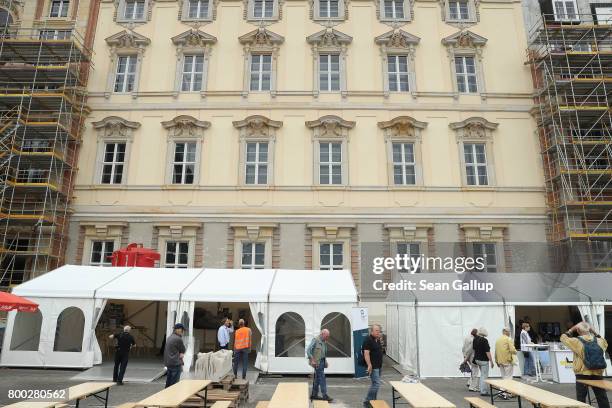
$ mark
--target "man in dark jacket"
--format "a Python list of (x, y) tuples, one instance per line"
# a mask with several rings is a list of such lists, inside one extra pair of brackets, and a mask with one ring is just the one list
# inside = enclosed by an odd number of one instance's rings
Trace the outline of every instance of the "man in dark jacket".
[(134, 338), (130, 333), (131, 327), (128, 325), (124, 327), (122, 332), (116, 334), (112, 334), (108, 337), (116, 340), (116, 346), (114, 367), (113, 374), (113, 381), (119, 385), (123, 385), (123, 379), (127, 367), (130, 349), (136, 344)]
[(183, 363), (183, 358), (186, 351), (182, 338), (184, 331), (184, 325), (180, 323), (176, 323), (173, 332), (166, 340), (166, 344), (164, 352), (164, 364), (167, 369), (166, 389), (179, 381), (181, 375)]

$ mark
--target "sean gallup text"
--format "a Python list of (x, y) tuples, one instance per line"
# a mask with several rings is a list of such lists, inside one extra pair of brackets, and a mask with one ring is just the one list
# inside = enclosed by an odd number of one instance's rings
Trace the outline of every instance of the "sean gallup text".
[(373, 289), (377, 291), (424, 291), (437, 292), (460, 291), (478, 291), (488, 293), (494, 289), (494, 284), (490, 282), (481, 282), (474, 279), (467, 281), (463, 281), (458, 279), (451, 282), (431, 282), (426, 279), (422, 279), (417, 281), (404, 279), (394, 282), (385, 282), (382, 280), (373, 280)]

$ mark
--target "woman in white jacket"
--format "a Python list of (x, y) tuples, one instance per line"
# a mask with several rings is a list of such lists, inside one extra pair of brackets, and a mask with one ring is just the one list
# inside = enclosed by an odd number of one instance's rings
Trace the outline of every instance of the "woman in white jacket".
[(470, 391), (479, 392), (479, 366), (473, 362), (474, 355), (473, 342), (474, 339), (477, 334), (477, 329), (473, 329), (470, 333), (464, 340), (462, 351), (464, 357), (464, 361), (468, 363), (471, 369), (471, 374), (469, 380), (468, 378), (467, 386)]

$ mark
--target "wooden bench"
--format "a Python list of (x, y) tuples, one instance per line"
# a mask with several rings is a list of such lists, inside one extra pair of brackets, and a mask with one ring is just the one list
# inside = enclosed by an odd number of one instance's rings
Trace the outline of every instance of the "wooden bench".
[[(494, 404), (494, 400), (495, 396), (507, 392), (517, 396), (517, 402), (521, 407), (521, 399), (525, 399), (535, 406), (551, 408), (586, 408), (590, 407), (588, 404), (545, 390), (510, 379), (488, 379), (484, 381), (490, 386), (491, 392), (491, 404)], [(494, 390), (498, 390), (498, 393), (494, 393)]]
[(268, 408), (269, 402), (270, 401), (259, 401), (256, 406), (256, 408)]
[(178, 407), (191, 397), (197, 394), (202, 390), (206, 390), (205, 394), (202, 398), (205, 407), (208, 399), (206, 397), (207, 387), (211, 384), (211, 380), (182, 380), (177, 383), (154, 394), (135, 404), (135, 407)]
[(227, 401), (218, 401), (214, 403), (210, 408), (229, 408), (232, 403), (233, 402)]
[(18, 402), (8, 405), (4, 406), (4, 408), (63, 408), (68, 407), (68, 405), (60, 402), (47, 402), (32, 400), (27, 400), (25, 401)]
[(465, 397), (465, 399), (469, 404), (471, 408), (495, 408), (495, 406), (490, 404), (490, 403), (480, 398), (476, 397)]
[(372, 408), (390, 408), (388, 404), (383, 400), (371, 400), (369, 402)]
[(86, 382), (68, 388), (67, 393), (69, 400), (73, 400), (76, 401), (76, 407), (79, 407), (79, 402), (89, 397), (93, 396), (99, 401), (104, 402), (104, 406), (107, 407), (108, 403), (109, 391), (112, 386), (117, 384), (113, 382)]
[(308, 383), (304, 382), (280, 382), (277, 386), (275, 391), (269, 403), (268, 408), (308, 408), (310, 404), (309, 405)]
[(117, 406), (117, 408), (135, 408), (137, 403), (135, 402), (127, 402)]
[[(456, 408), (456, 406), (426, 386), (421, 383), (406, 383), (399, 381), (391, 381), (390, 384), (392, 388), (392, 400), (395, 407), (395, 401), (402, 397), (410, 405), (414, 408)], [(400, 396), (396, 397), (397, 392)]]
[(329, 401), (315, 400), (313, 402), (313, 408), (329, 408), (330, 406)]

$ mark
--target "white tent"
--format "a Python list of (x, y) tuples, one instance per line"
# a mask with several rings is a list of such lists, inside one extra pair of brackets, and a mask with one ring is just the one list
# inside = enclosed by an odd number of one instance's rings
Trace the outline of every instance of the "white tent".
[[(168, 301), (167, 334), (176, 322), (182, 322), (191, 334), (195, 302), (242, 302), (249, 303), (255, 324), (262, 335), (261, 343), (257, 347), (257, 367), (266, 372), (289, 373), (310, 372), (304, 354), (304, 347), (322, 327), (332, 327), (346, 340), (335, 350), (337, 357), (330, 357), (330, 373), (353, 373), (352, 336), (350, 328), (351, 308), (357, 305), (357, 293), (349, 271), (247, 270), (134, 268), (95, 267), (66, 265), (16, 287), (13, 292), (18, 295), (25, 296), (41, 305), (39, 314), (9, 313), (0, 366), (71, 367), (85, 368), (101, 362), (101, 355), (95, 334), (95, 328), (108, 299), (162, 301)], [(194, 350), (193, 336), (185, 335), (188, 351), (185, 363), (189, 368)], [(290, 329), (291, 347), (278, 340), (284, 337), (282, 327)], [(64, 322), (70, 333), (65, 340), (60, 329)], [(279, 354), (279, 345), (286, 351)], [(40, 342), (36, 337), (39, 332)]]

